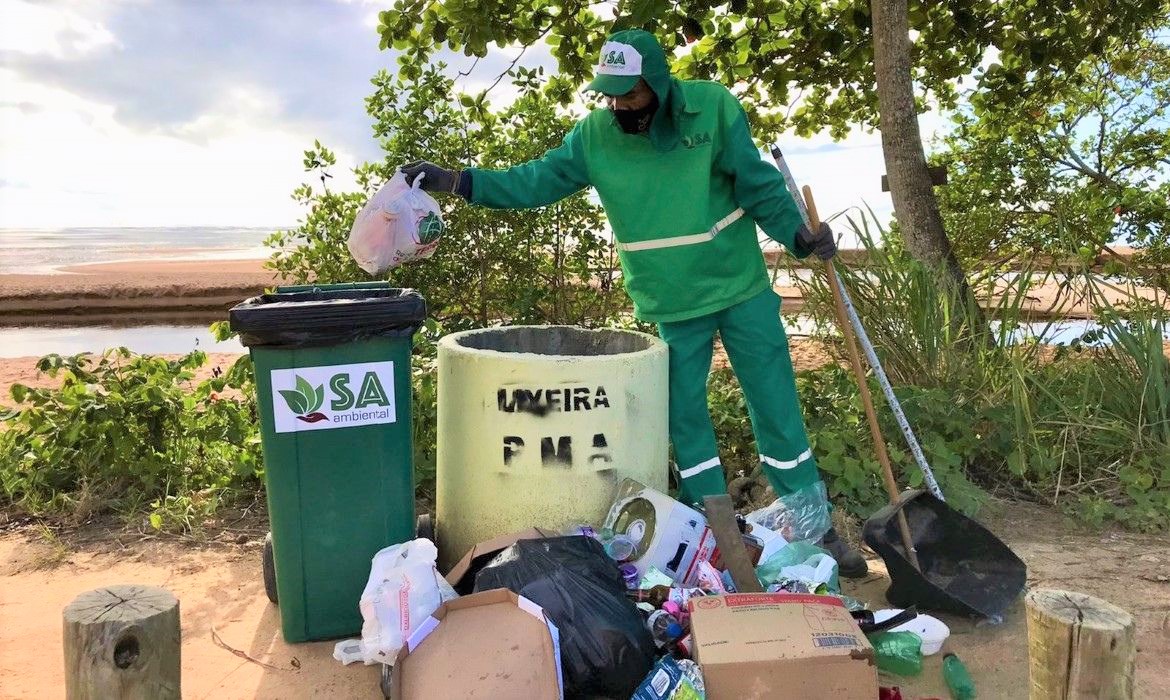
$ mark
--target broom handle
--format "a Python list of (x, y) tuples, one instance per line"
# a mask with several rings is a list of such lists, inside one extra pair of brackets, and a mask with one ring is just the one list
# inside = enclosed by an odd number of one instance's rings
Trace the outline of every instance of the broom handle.
[[(837, 284), (848, 317), (849, 323), (841, 326), (851, 325), (865, 353), (868, 363), (873, 370), (889, 406), (932, 495), (941, 501), (945, 499), (940, 487), (896, 396), (848, 294), (834, 268), (829, 275)], [(806, 224), (809, 222), (809, 217), (790, 170), (779, 148), (773, 144), (771, 154), (780, 170)]]
[[(881, 465), (884, 484), (891, 504), (896, 503), (899, 494), (883, 435), (880, 428), (853, 331), (847, 319), (843, 298), (844, 294), (833, 261), (825, 260), (838, 323), (841, 328), (862, 399), (872, 439)], [(896, 515), (904, 549), (909, 560), (917, 571), (920, 567), (904, 511), (899, 510)], [(810, 229), (815, 232), (820, 228), (820, 222), (811, 188), (807, 185), (802, 188)]]

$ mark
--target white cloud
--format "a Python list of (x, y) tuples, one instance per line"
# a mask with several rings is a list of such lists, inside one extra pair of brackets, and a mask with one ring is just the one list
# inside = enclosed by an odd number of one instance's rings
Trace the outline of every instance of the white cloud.
[(119, 46), (115, 37), (95, 15), (100, 8), (96, 3), (77, 3), (76, 8), (59, 5), (34, 4), (23, 0), (0, 0), (0, 50), (29, 55), (42, 54), (65, 60), (77, 60), (97, 50)]
[[(0, 51), (10, 60), (0, 67), (0, 227), (200, 225), (276, 226), (291, 223), (303, 213), (288, 194), (305, 179), (300, 153), (318, 137), (339, 155), (332, 186), (347, 188), (348, 170), (358, 159), (379, 157), (360, 98), (371, 90), (367, 80), (379, 66), (393, 67), (394, 52), (379, 52), (373, 27), (385, 0), (351, 0), (295, 5), (277, 28), (263, 3), (196, 3), (185, 0), (58, 0), (50, 4), (0, 0)], [(884, 218), (892, 208), (879, 183), (884, 170), (879, 135), (856, 130), (838, 144), (826, 132), (805, 140), (787, 135), (781, 142), (799, 182), (814, 186), (823, 215), (868, 203)], [(491, 84), (519, 53), (519, 46), (492, 50), (470, 75), (457, 80), (457, 89), (473, 94)], [(557, 70), (549, 48), (541, 43), (525, 52), (520, 65)], [(471, 66), (473, 59), (444, 50), (437, 53), (452, 75)], [(518, 92), (505, 77), (490, 94), (493, 105), (503, 108)], [(926, 139), (941, 121), (933, 114), (921, 118)]]
[[(0, 227), (128, 226), (181, 225), (265, 226), (292, 223), (301, 212), (288, 195), (303, 180), (301, 152), (314, 136), (309, 132), (267, 123), (266, 117), (275, 111), (274, 97), (250, 85), (239, 85), (224, 92), (221, 102), (172, 133), (155, 130), (147, 133), (131, 130), (114, 119), (114, 107), (80, 98), (65, 91), (28, 83), (9, 71), (0, 68), (0, 82), (6, 95), (19, 95), (19, 106), (7, 101), (0, 109), (0, 157), (9, 186), (0, 189)], [(355, 165), (352, 156), (338, 152), (339, 172)]]

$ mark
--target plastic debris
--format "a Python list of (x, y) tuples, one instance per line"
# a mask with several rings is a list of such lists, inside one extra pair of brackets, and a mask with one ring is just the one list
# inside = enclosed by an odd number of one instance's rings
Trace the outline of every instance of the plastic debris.
[(875, 651), (878, 670), (897, 675), (906, 676), (915, 676), (920, 674), (922, 670), (921, 638), (910, 632), (883, 632), (870, 636), (870, 641)]
[[(836, 562), (825, 550), (806, 542), (792, 542), (757, 567), (756, 572), (762, 584), (769, 590), (775, 584), (781, 584), (782, 588), (785, 581), (796, 581), (805, 585), (808, 592), (818, 592), (819, 586), (824, 585), (827, 591), (835, 594), (841, 592)], [(791, 590), (783, 589), (787, 592), (801, 592)]]
[(639, 584), (639, 589), (649, 589), (658, 586), (670, 587), (674, 585), (674, 580), (654, 567), (650, 567), (642, 577)]
[(745, 520), (754, 525), (758, 525), (778, 533), (790, 544), (797, 542), (819, 542), (829, 530), (831, 525), (826, 487), (822, 480), (816, 483), (779, 498), (771, 504), (747, 515)]
[(399, 649), (416, 629), (444, 602), (459, 597), (436, 569), (437, 550), (433, 542), (423, 537), (409, 542), (385, 548), (376, 553), (372, 560), (370, 577), (358, 603), (363, 619), (361, 645), (365, 661), (391, 664)]
[(340, 641), (336, 643), (333, 653), (333, 657), (344, 665), (348, 665), (355, 662), (363, 662), (366, 666), (375, 662), (365, 660), (365, 656), (362, 650), (362, 641), (359, 637)]
[(445, 228), (438, 203), (427, 193), (421, 189), (422, 176), (409, 184), (401, 171), (396, 171), (391, 178), (363, 207), (355, 217), (347, 242), (348, 249), (359, 266), (368, 273), (378, 275), (405, 262), (428, 258), (435, 252)]

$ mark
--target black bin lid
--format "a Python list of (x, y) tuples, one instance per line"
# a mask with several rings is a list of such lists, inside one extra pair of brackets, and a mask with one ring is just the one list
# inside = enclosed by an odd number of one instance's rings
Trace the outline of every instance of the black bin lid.
[(278, 287), (275, 292), (253, 297), (238, 304), (229, 311), (229, 324), (245, 346), (292, 347), (331, 346), (373, 337), (397, 337), (413, 335), (426, 318), (426, 301), (415, 289), (395, 288), (383, 282)]

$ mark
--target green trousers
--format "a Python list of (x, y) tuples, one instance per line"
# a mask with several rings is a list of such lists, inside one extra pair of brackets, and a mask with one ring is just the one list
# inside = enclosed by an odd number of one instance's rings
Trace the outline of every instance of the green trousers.
[(660, 335), (669, 347), (669, 430), (681, 479), (680, 501), (700, 505), (704, 496), (726, 493), (725, 479), (708, 406), (707, 384), (713, 353), (715, 333), (719, 335), (744, 393), (763, 469), (777, 496), (784, 496), (821, 480), (809, 444), (798, 400), (786, 335), (779, 317), (780, 298), (770, 289), (725, 310), (690, 320), (659, 324)]

